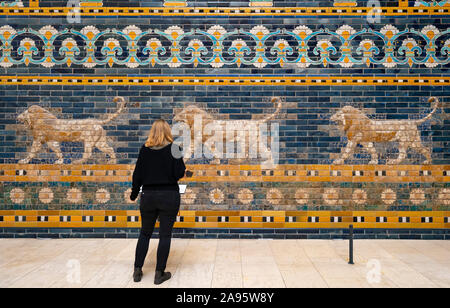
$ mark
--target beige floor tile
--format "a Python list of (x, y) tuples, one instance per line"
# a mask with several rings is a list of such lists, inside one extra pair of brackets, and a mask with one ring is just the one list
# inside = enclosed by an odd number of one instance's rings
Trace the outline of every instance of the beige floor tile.
[(362, 280), (355, 278), (325, 278), (325, 280), (327, 284), (330, 288), (370, 288), (371, 286), (366, 282)]
[[(221, 287), (225, 288), (272, 287), (415, 287), (450, 287), (450, 246), (448, 241), (394, 241), (382, 240), (378, 241), (360, 240), (355, 241), (355, 265), (347, 265), (348, 241), (298, 240), (207, 240), (173, 239), (167, 269), (173, 273), (173, 278), (158, 287), (153, 284), (154, 273), (158, 240), (151, 239), (149, 250), (144, 267), (144, 277), (140, 283), (133, 283), (132, 276), (135, 250), (137, 240), (113, 239), (70, 239), (58, 240), (6, 239), (0, 241), (0, 287), (107, 287), (154, 288)], [(373, 281), (371, 262), (379, 262), (379, 281)]]
[(214, 264), (212, 263), (207, 264), (199, 262), (195, 264), (180, 264), (169, 283), (168, 286), (172, 288), (207, 288), (211, 287), (212, 280), (214, 267)]
[(298, 266), (288, 270), (284, 270), (280, 271), (286, 286), (286, 287), (291, 288), (324, 288), (328, 287), (328, 286), (323, 278), (320, 274), (314, 267), (310, 266)]
[(212, 288), (239, 288), (243, 287), (243, 283), (242, 266), (240, 263), (215, 263), (214, 268), (212, 282)]
[(246, 288), (285, 288), (286, 286), (280, 273), (277, 275), (250, 275), (252, 276), (243, 275), (243, 287)]

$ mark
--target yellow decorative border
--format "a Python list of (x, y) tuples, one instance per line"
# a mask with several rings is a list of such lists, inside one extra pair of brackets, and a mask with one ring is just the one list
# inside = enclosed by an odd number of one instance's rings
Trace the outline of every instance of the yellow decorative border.
[[(138, 16), (227, 16), (318, 16), (365, 16), (372, 14), (373, 7), (232, 7), (130, 7), (81, 7), (76, 9), (79, 11), (81, 16)], [(32, 7), (22, 8), (0, 8), (0, 15), (29, 16), (66, 16), (73, 13), (74, 8), (66, 7), (38, 7), (34, 4)], [(450, 11), (449, 7), (381, 7), (380, 16), (413, 16), (436, 15), (449, 15)]]
[[(181, 210), (174, 228), (348, 228), (351, 223), (356, 228), (372, 228), (445, 229), (450, 228), (450, 223), (446, 222), (450, 216), (450, 211), (185, 211)], [(0, 210), (0, 227), (43, 228), (137, 228), (141, 227), (139, 211), (130, 210), (126, 211), (92, 210), (53, 210)], [(241, 217), (251, 217), (252, 222), (241, 222)], [(91, 222), (82, 221), (85, 216), (93, 217)], [(410, 222), (399, 222), (400, 217), (408, 218)], [(131, 222), (129, 217), (138, 217), (138, 222)], [(202, 217), (206, 222), (196, 222), (196, 217)], [(333, 217), (339, 217), (341, 222), (332, 222)], [(291, 219), (295, 218), (296, 222), (286, 222), (286, 217)], [(224, 217), (228, 217), (228, 222), (218, 222)], [(385, 222), (377, 222), (377, 217), (383, 217)], [(70, 221), (62, 222), (62, 218), (70, 217)], [(355, 222), (355, 217), (361, 221), (364, 216), (364, 222)], [(108, 217), (114, 217), (114, 221), (108, 222)], [(264, 222), (269, 216), (273, 222)], [(430, 222), (422, 222), (424, 218), (428, 218)], [(307, 222), (314, 218), (317, 222)]]
[(424, 77), (398, 76), (394, 77), (376, 76), (341, 76), (337, 77), (331, 76), (281, 76), (277, 77), (243, 76), (211, 76), (206, 77), (202, 76), (164, 76), (157, 75), (153, 76), (138, 77), (120, 76), (0, 76), (0, 83), (10, 85), (117, 85), (124, 85), (122, 86), (135, 85), (145, 86), (154, 85), (191, 85), (206, 86), (229, 85), (294, 86), (366, 86), (389, 85), (398, 86), (402, 85), (413, 86), (446, 86), (450, 85), (450, 77)]
[[(182, 179), (183, 182), (306, 182), (357, 182), (400, 183), (421, 183), (450, 182), (450, 165), (354, 165), (279, 165), (275, 168), (268, 170), (262, 169), (260, 165), (188, 165), (188, 169), (194, 172), (193, 177)], [(15, 164), (2, 164), (0, 168), (0, 182), (131, 182), (134, 165), (59, 165), (29, 164), (25, 165)], [(316, 171), (312, 176), (311, 171)]]

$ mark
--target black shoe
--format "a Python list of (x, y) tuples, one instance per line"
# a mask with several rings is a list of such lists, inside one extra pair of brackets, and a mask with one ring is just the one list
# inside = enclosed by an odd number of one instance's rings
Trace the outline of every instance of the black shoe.
[(143, 274), (143, 273), (141, 268), (136, 268), (135, 267), (133, 276), (134, 282), (140, 282), (142, 278)]
[(170, 279), (171, 278), (171, 274), (170, 272), (166, 272), (156, 271), (155, 274), (154, 284), (157, 285), (161, 284), (166, 281)]

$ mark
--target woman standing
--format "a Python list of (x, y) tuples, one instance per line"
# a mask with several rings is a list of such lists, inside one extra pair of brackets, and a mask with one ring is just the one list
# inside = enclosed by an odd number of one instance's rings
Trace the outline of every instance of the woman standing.
[(186, 168), (182, 158), (175, 158), (172, 153), (172, 147), (176, 152), (181, 153), (179, 147), (172, 144), (173, 140), (170, 127), (167, 122), (161, 119), (156, 121), (151, 128), (148, 139), (140, 151), (133, 175), (133, 186), (130, 199), (135, 201), (142, 185), (142, 190), (140, 204), (141, 222), (142, 226), (137, 244), (133, 278), (135, 282), (141, 281), (143, 274), (142, 269), (156, 221), (160, 220), (159, 243), (157, 251), (157, 260), (154, 284), (160, 284), (171, 278), (171, 272), (164, 272), (169, 254), (173, 226), (180, 207), (180, 195), (177, 181), (184, 176)]

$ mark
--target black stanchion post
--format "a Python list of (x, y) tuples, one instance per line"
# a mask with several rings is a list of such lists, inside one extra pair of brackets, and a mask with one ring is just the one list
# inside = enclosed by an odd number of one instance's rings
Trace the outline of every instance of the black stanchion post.
[(354, 264), (353, 257), (353, 225), (350, 225), (349, 228), (349, 264)]

